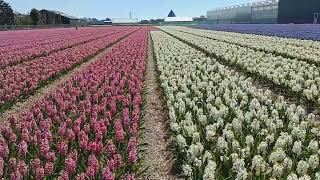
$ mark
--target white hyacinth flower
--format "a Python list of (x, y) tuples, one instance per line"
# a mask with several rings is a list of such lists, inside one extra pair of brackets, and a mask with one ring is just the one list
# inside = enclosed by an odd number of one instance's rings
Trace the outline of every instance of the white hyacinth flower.
[(300, 162), (299, 160), (297, 167), (296, 172), (297, 170), (298, 175), (302, 176), (307, 174), (309, 166), (308, 163), (302, 160)]
[(234, 163), (233, 162), (232, 170), (236, 173), (238, 173), (245, 169), (245, 163), (244, 159), (236, 159)]
[(311, 140), (309, 143), (308, 148), (311, 152), (316, 153), (317, 153), (319, 149), (318, 145), (319, 147), (318, 141), (316, 140)]
[(195, 132), (193, 135), (192, 139), (193, 143), (197, 143), (200, 142), (200, 133), (199, 132)]
[(224, 153), (228, 151), (228, 144), (223, 137), (218, 137), (217, 143), (216, 145), (217, 149), (220, 153)]
[(216, 129), (217, 129), (215, 125), (209, 125), (207, 126), (206, 127), (206, 138), (208, 142), (209, 140), (209, 142), (214, 140), (216, 136)]
[(273, 143), (275, 139), (274, 136), (274, 134), (271, 134), (267, 135), (265, 139), (266, 139), (266, 141), (269, 145)]
[(193, 171), (191, 166), (187, 164), (186, 165), (182, 165), (182, 168), (184, 176), (189, 177), (191, 177), (193, 175)]
[(300, 156), (302, 153), (302, 145), (301, 141), (297, 141), (295, 142), (294, 143), (294, 144), (292, 148), (292, 152), (296, 154), (298, 156)]
[(320, 172), (317, 172), (315, 175), (315, 180), (320, 180)]
[(292, 173), (288, 175), (287, 180), (298, 180), (298, 176), (294, 173)]
[(245, 141), (246, 145), (251, 147), (252, 146), (254, 145), (254, 139), (252, 135), (248, 135), (247, 137), (246, 135), (246, 140)]
[(273, 176), (277, 177), (281, 177), (282, 176), (284, 172), (284, 168), (282, 164), (278, 163), (276, 163), (275, 165), (274, 163), (273, 170)]
[(239, 158), (239, 155), (236, 153), (232, 153), (230, 156), (231, 159), (234, 164)]
[(311, 180), (311, 177), (309, 175), (305, 175), (303, 176), (302, 176), (298, 179), (301, 180)]
[(176, 136), (176, 140), (179, 147), (183, 149), (184, 148), (187, 146), (187, 143), (185, 138), (180, 134)]
[(291, 170), (293, 163), (294, 162), (290, 159), (292, 158), (286, 157), (283, 162), (283, 165), (286, 170), (287, 171)]
[(256, 176), (258, 176), (262, 173), (266, 171), (267, 166), (265, 161), (264, 160), (262, 156), (258, 155), (257, 155), (253, 157), (252, 162), (251, 169), (254, 170)]
[(232, 142), (232, 148), (233, 152), (235, 152), (239, 150), (240, 149), (240, 145), (238, 141), (234, 139)]
[(270, 163), (275, 164), (277, 162), (282, 162), (286, 157), (286, 155), (282, 148), (280, 148), (270, 154), (269, 158), (269, 162), (272, 162)]
[(234, 118), (232, 122), (232, 125), (236, 133), (241, 134), (242, 132), (242, 122), (235, 118)]
[(320, 128), (314, 127), (316, 128), (312, 128), (311, 131), (312, 133), (318, 137), (320, 137)]
[(203, 163), (210, 161), (212, 159), (212, 155), (209, 151), (205, 151), (204, 155), (203, 156)]
[(250, 126), (254, 132), (258, 132), (260, 129), (260, 120), (259, 122), (256, 118), (255, 120), (253, 120)]
[(236, 178), (236, 180), (246, 180), (248, 175), (247, 171), (245, 170), (247, 169), (245, 169), (241, 170), (241, 171), (237, 173)]
[(172, 122), (171, 124), (170, 122), (170, 127), (173, 132), (176, 133), (180, 133), (181, 128), (178, 123), (176, 123)]
[(213, 161), (209, 160), (207, 166), (205, 168), (203, 178), (205, 180), (215, 180), (215, 179), (216, 163)]
[(306, 130), (302, 129), (299, 127), (294, 127), (291, 132), (291, 135), (296, 138), (303, 142), (304, 142), (306, 134)]
[(257, 150), (259, 151), (257, 152), (264, 156), (265, 155), (267, 154), (268, 146), (268, 144), (266, 142), (262, 141), (258, 146)]
[(319, 167), (319, 157), (316, 153), (316, 155), (311, 155), (308, 160), (309, 167), (313, 170)]
[(197, 158), (193, 161), (194, 166), (197, 167), (201, 167), (202, 165), (202, 161)]

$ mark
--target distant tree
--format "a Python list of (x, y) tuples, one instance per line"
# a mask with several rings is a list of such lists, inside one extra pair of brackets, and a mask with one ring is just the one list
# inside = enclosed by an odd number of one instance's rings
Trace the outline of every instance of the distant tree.
[(17, 13), (16, 12), (15, 17), (14, 24), (19, 25), (30, 25), (32, 23), (31, 20), (30, 16), (28, 15)]
[(95, 18), (92, 18), (91, 21), (91, 23), (97, 23), (99, 20)]
[(141, 22), (139, 23), (144, 24), (149, 24), (149, 21), (147, 20), (141, 20)]
[(83, 25), (88, 25), (89, 23), (89, 21), (87, 17), (82, 17), (84, 18), (80, 18), (80, 24)]
[(38, 10), (34, 8), (33, 8), (30, 13), (30, 15), (33, 25), (37, 25), (40, 19), (40, 14)]
[(14, 22), (14, 13), (10, 5), (4, 1), (2, 0), (0, 0), (0, 25), (9, 24), (13, 24)]
[(160, 24), (164, 22), (164, 19), (151, 19), (150, 22), (152, 24)]

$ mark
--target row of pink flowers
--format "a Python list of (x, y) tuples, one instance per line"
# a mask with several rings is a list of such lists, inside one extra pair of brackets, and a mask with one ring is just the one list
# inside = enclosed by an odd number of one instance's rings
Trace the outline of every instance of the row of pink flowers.
[[(0, 68), (4, 68), (8, 66), (13, 65), (44, 55), (84, 43), (100, 38), (122, 31), (126, 30), (129, 28), (110, 27), (112, 28), (86, 29), (79, 31), (74, 30), (69, 33), (71, 34), (57, 34), (59, 35), (54, 34), (53, 38), (46, 39), (46, 37), (31, 39), (28, 41), (23, 43), (11, 45), (11, 46), (0, 47)], [(20, 38), (19, 37), (13, 39)]]
[(72, 77), (65, 83), (54, 90), (46, 97), (41, 98), (31, 109), (24, 112), (20, 118), (11, 117), (6, 124), (1, 127), (0, 140), (0, 177), (7, 179), (22, 179), (26, 176), (30, 179), (76, 179), (80, 180), (91, 179), (103, 179), (107, 180), (120, 179), (134, 179), (137, 168), (138, 155), (137, 144), (137, 133), (139, 126), (140, 111), (141, 103), (142, 80), (144, 72), (147, 53), (147, 39), (150, 28), (141, 28), (120, 43), (116, 45), (103, 57), (91, 64), (82, 71)]
[[(24, 30), (6, 31), (2, 31), (0, 34), (0, 39), (1, 45), (0, 43), (0, 48), (11, 46), (15, 46), (19, 44), (26, 46), (27, 46), (27, 42), (32, 41), (36, 42), (41, 43), (40, 41), (50, 41), (54, 39), (56, 39), (62, 36), (66, 35), (68, 36), (72, 34), (74, 30), (67, 28), (57, 28), (55, 29), (35, 29), (31, 31), (29, 30)], [(80, 29), (83, 30), (84, 28)]]
[(134, 27), (128, 30), (124, 31), (92, 41), (86, 43), (78, 46), (54, 53), (48, 56), (39, 58), (35, 60), (28, 62), (22, 63), (18, 65), (4, 69), (5, 70), (0, 71), (0, 108), (7, 103), (16, 100), (19, 96), (28, 94), (37, 88), (42, 84), (46, 82), (52, 78), (74, 67), (78, 64), (80, 64), (84, 61), (89, 57), (93, 55), (108, 45), (131, 33), (138, 29)]
[[(78, 29), (80, 30), (76, 30), (72, 28), (68, 28), (44, 29), (39, 29), (30, 31), (30, 30), (5, 31), (1, 32), (0, 35), (0, 52), (2, 52), (3, 48), (10, 47), (18, 49), (23, 48), (47, 44), (62, 40), (64, 39), (69, 40), (76, 37), (85, 37), (85, 35), (89, 36), (89, 35), (101, 33), (109, 30), (110, 29), (115, 29), (113, 28), (89, 28), (86, 27), (82, 28)], [(31, 44), (29, 43), (32, 42)]]

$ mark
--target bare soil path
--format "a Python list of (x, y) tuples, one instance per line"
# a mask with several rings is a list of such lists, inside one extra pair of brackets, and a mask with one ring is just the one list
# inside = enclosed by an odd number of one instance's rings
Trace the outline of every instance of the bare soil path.
[(145, 128), (143, 132), (142, 136), (139, 140), (140, 143), (146, 143), (147, 145), (145, 151), (142, 155), (144, 159), (141, 170), (148, 168), (144, 174), (138, 179), (149, 180), (168, 180), (175, 179), (172, 173), (173, 164), (174, 164), (172, 153), (168, 147), (171, 141), (169, 131), (168, 123), (169, 121), (168, 116), (165, 110), (165, 105), (162, 100), (160, 87), (159, 86), (157, 80), (156, 64), (153, 53), (153, 47), (151, 37), (149, 34), (148, 58), (147, 61), (145, 77), (144, 82), (145, 98), (144, 121)]
[(25, 99), (19, 100), (19, 102), (15, 103), (11, 108), (7, 110), (3, 113), (0, 113), (0, 124), (7, 120), (10, 116), (15, 114), (16, 116), (20, 116), (24, 109), (25, 110), (31, 108), (37, 100), (38, 100), (42, 97), (47, 95), (58, 86), (66, 82), (68, 79), (84, 69), (85, 68), (90, 64), (96, 61), (107, 54), (112, 47), (121, 42), (132, 34), (137, 31), (135, 31), (121, 38), (115, 42), (108, 45), (94, 56), (90, 58), (81, 64), (68, 71), (64, 73), (56, 79), (45, 86), (38, 89), (30, 96)]

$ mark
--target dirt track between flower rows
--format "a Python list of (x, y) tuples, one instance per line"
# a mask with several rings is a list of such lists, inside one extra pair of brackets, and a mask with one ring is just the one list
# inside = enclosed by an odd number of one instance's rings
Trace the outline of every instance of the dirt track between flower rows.
[(6, 121), (10, 116), (15, 115), (19, 117), (23, 111), (28, 109), (32, 107), (40, 98), (45, 96), (47, 95), (60, 85), (64, 83), (70, 78), (85, 68), (90, 64), (96, 61), (107, 54), (114, 46), (122, 42), (123, 41), (135, 32), (137, 31), (137, 30), (121, 38), (115, 42), (108, 45), (98, 53), (98, 54), (73, 68), (69, 70), (59, 77), (42, 88), (36, 90), (35, 93), (27, 98), (14, 104), (11, 108), (0, 114), (0, 123), (2, 123)]
[(162, 97), (160, 88), (157, 79), (156, 63), (154, 57), (151, 36), (149, 36), (148, 55), (144, 80), (144, 89), (145, 93), (144, 98), (145, 104), (145, 108), (143, 111), (144, 116), (143, 120), (144, 122), (145, 128), (142, 133), (143, 133), (139, 143), (147, 143), (145, 151), (142, 155), (144, 159), (141, 170), (147, 169), (146, 171), (140, 179), (145, 180), (166, 180), (177, 179), (172, 175), (173, 167), (173, 163), (174, 163), (172, 154), (169, 148), (171, 142), (168, 124), (169, 118), (166, 112)]

